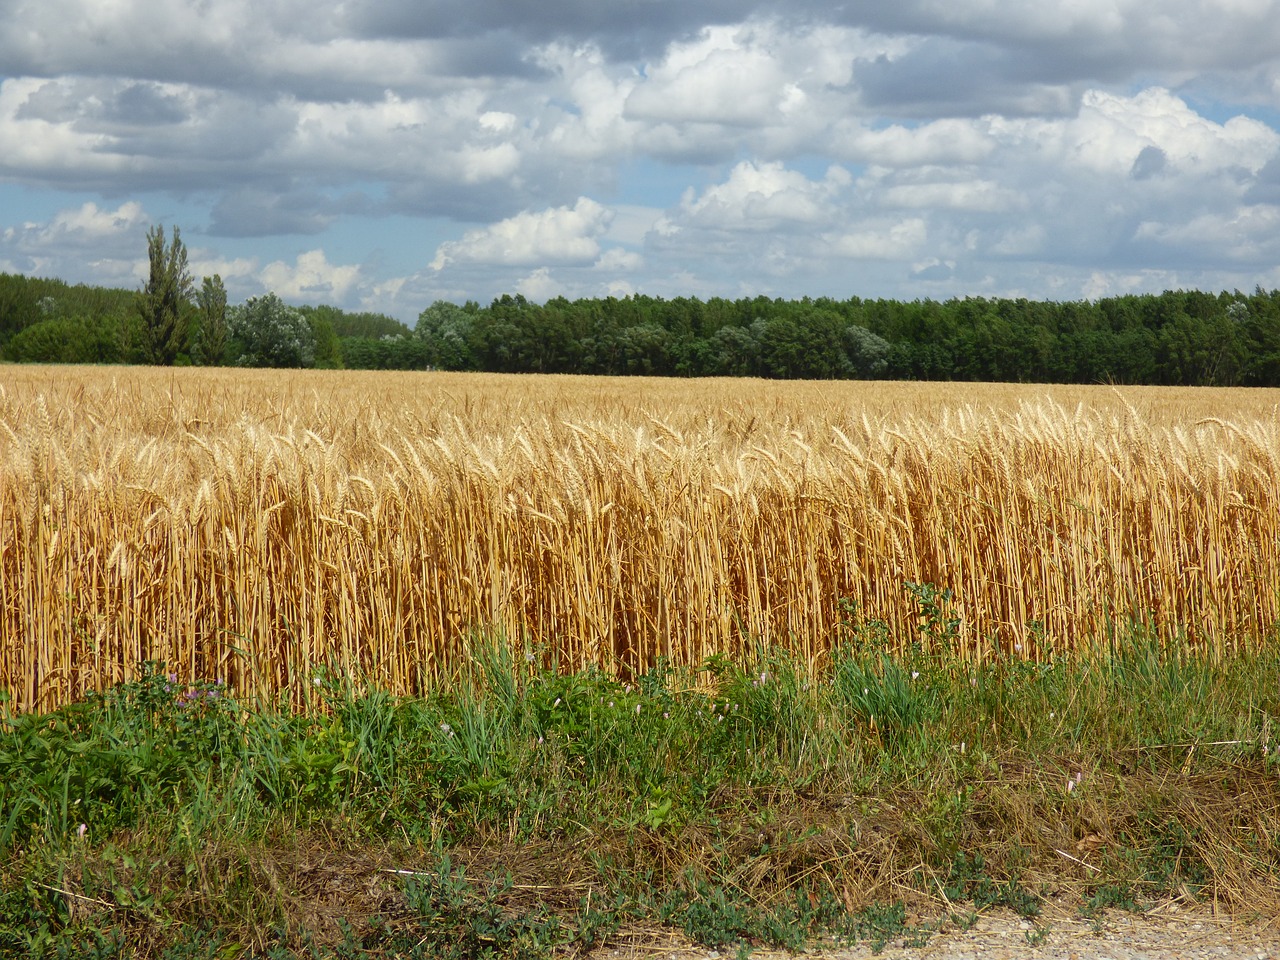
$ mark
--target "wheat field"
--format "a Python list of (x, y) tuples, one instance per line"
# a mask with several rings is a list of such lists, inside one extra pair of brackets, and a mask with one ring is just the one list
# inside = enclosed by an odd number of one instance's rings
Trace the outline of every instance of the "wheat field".
[(397, 692), (417, 692), (457, 670), (483, 636), (500, 636), (540, 663), (642, 670), (661, 655), (682, 664), (764, 643), (785, 647), (817, 666), (851, 621), (881, 621), (892, 645), (927, 639), (912, 582), (951, 589), (960, 655), (1041, 657), (1099, 646), (1113, 625), (1143, 620), (1160, 640), (1223, 655), (1274, 636), (1280, 616), (1280, 391), (939, 384), (698, 381), (448, 374), (8, 366), (0, 377), (0, 683), (18, 709), (51, 708), (135, 675), (143, 661), (162, 661), (184, 680), (221, 678), (241, 692), (306, 699), (317, 668), (331, 667)]

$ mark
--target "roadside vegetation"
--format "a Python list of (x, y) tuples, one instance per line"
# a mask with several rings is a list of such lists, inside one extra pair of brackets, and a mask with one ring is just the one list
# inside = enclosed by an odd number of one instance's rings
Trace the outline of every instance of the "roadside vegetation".
[(603, 944), (626, 944), (664, 929), (743, 956), (760, 944), (796, 948), (815, 940), (924, 942), (941, 922), (964, 926), (985, 909), (1007, 907), (1039, 924), (1048, 903), (1098, 917), (1106, 909), (1139, 910), (1174, 897), (1240, 912), (1274, 912), (1280, 883), (1280, 660), (1274, 644), (1217, 658), (1160, 645), (1140, 621), (1117, 623), (1089, 657), (954, 651), (947, 620), (922, 618), (932, 633), (889, 657), (883, 627), (848, 606), (830, 654), (810, 668), (772, 649), (679, 670), (659, 659), (644, 672), (560, 671), (549, 653), (473, 636), (474, 658), (424, 696), (398, 699), (355, 678), (316, 668), (309, 703), (252, 700), (211, 677), (183, 683), (161, 663), (148, 664), (139, 679), (49, 713), (5, 714), (0, 722), (0, 955), (33, 957), (241, 958), (532, 957), (580, 954)]

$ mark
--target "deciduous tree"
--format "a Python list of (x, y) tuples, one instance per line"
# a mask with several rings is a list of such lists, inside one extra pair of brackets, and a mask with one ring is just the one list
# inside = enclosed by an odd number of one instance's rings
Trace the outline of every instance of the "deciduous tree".
[(312, 326), (300, 311), (287, 305), (273, 292), (264, 296), (252, 298), (229, 312), (229, 330), (241, 348), (236, 362), (240, 365), (258, 367), (310, 367), (314, 364), (316, 347)]

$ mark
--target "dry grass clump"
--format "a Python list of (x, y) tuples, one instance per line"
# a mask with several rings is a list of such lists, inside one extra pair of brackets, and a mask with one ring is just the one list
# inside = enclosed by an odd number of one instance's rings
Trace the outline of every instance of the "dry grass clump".
[(222, 677), (238, 688), (305, 698), (317, 665), (329, 664), (396, 692), (418, 691), (465, 659), (474, 630), (497, 630), (567, 667), (643, 665), (662, 655), (687, 663), (758, 640), (789, 647), (814, 663), (839, 639), (849, 602), (902, 646), (920, 637), (921, 609), (904, 582), (951, 588), (959, 653), (981, 659), (995, 647), (1038, 656), (1106, 638), (1109, 623), (1140, 617), (1159, 635), (1220, 654), (1270, 634), (1280, 617), (1279, 392), (737, 381), (674, 381), (441, 374), (45, 368), (10, 368), (0, 389), (0, 681), (21, 708), (49, 708), (132, 676), (137, 663), (159, 659), (186, 677)]

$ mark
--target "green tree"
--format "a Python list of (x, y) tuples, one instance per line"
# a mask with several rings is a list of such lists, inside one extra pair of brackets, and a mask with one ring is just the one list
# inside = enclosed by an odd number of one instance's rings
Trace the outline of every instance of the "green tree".
[(311, 324), (301, 312), (287, 305), (273, 292), (264, 296), (252, 298), (228, 312), (229, 331), (234, 341), (233, 353), (238, 365), (256, 367), (309, 367), (314, 363), (316, 350), (315, 337)]
[(313, 366), (320, 369), (340, 369), (343, 365), (340, 343), (332, 324), (325, 314), (320, 312), (314, 312), (310, 314), (302, 313), (311, 328), (314, 344)]
[(843, 345), (847, 360), (846, 369), (848, 374), (861, 379), (883, 375), (887, 368), (891, 346), (886, 340), (860, 325), (851, 324), (843, 331)]
[(749, 327), (730, 325), (721, 327), (710, 338), (714, 373), (730, 376), (750, 376), (759, 373), (760, 337), (764, 330), (765, 320), (757, 320)]
[(163, 228), (157, 225), (147, 233), (150, 268), (148, 281), (138, 298), (138, 311), (142, 319), (144, 352), (148, 362), (159, 365), (171, 365), (186, 345), (186, 323), (185, 310), (192, 292), (193, 281), (188, 269), (186, 250), (177, 227), (173, 228), (171, 243), (166, 244)]
[(119, 361), (118, 343), (109, 321), (83, 317), (57, 317), (39, 321), (25, 328), (6, 343), (3, 356), (11, 361), (34, 363), (65, 363), (84, 364)]
[(227, 320), (227, 294), (219, 273), (210, 277), (205, 277), (197, 297), (200, 319), (200, 328), (197, 346), (200, 360), (204, 364), (214, 366), (222, 364), (226, 349), (228, 333)]
[(466, 370), (475, 369), (477, 365), (475, 354), (475, 314), (450, 302), (437, 299), (431, 306), (420, 313), (413, 335), (425, 344), (430, 365), (445, 370)]

